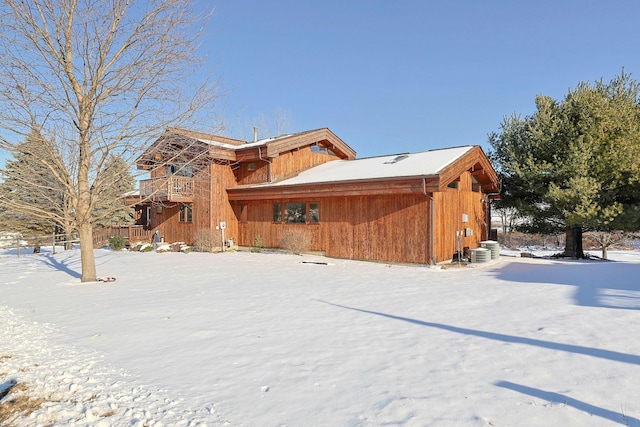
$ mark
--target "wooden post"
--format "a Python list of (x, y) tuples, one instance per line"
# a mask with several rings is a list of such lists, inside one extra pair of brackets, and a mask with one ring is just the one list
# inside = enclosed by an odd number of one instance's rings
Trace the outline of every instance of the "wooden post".
[(56, 247), (55, 236), (56, 238), (55, 230), (52, 235), (52, 252), (55, 256), (56, 252)]

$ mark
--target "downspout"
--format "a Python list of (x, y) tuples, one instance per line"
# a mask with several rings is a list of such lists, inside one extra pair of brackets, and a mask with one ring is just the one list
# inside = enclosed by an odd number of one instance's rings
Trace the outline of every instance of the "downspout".
[(436, 265), (434, 254), (434, 200), (433, 196), (426, 191), (426, 178), (423, 177), (423, 194), (428, 197), (430, 201), (429, 218), (429, 246), (430, 258), (427, 262), (431, 265)]
[(261, 151), (261, 147), (258, 147), (259, 157), (260, 160), (266, 162), (267, 164), (267, 182), (270, 183), (272, 182), (271, 171), (271, 161), (267, 159), (262, 157)]

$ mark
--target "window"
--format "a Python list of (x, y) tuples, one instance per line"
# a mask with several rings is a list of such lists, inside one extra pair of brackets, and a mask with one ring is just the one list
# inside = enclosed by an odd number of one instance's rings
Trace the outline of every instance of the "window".
[(317, 145), (311, 145), (311, 151), (315, 153), (324, 154), (335, 156), (336, 156), (335, 152), (329, 148), (322, 145), (315, 144)]
[(306, 204), (297, 202), (295, 203), (287, 203), (285, 210), (285, 222), (290, 223), (306, 223)]
[(273, 222), (278, 222), (276, 223), (282, 222), (282, 208), (281, 204), (273, 204), (273, 216), (272, 218)]
[(192, 222), (192, 206), (184, 205), (180, 207), (179, 214), (179, 222), (190, 223)]
[(283, 219), (282, 204), (273, 204), (273, 222), (283, 222), (293, 224), (305, 224), (318, 223), (320, 219), (319, 216), (319, 203), (292, 202), (284, 204), (284, 217)]
[(194, 174), (193, 167), (190, 165), (179, 163), (174, 164), (165, 166), (167, 172), (167, 176), (173, 176), (173, 175), (185, 177), (193, 177)]

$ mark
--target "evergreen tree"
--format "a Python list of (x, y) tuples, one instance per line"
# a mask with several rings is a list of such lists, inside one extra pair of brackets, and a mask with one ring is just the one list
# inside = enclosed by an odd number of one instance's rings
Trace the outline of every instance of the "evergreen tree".
[(502, 205), (515, 208), (526, 220), (519, 226), (524, 231), (548, 233), (564, 228), (567, 236), (565, 255), (575, 257), (584, 257), (582, 246), (582, 230), (637, 230), (640, 226), (640, 86), (624, 72), (607, 83), (600, 81), (593, 85), (581, 83), (560, 102), (545, 96), (536, 96), (536, 110), (534, 114), (523, 119), (515, 115), (505, 118), (500, 133), (491, 134), (489, 139), (493, 149), (490, 155), (502, 177), (504, 191)]
[[(63, 208), (64, 190), (57, 179), (51, 175), (42, 160), (46, 158), (51, 162), (52, 153), (46, 143), (37, 131), (32, 131), (23, 142), (19, 144), (13, 160), (7, 160), (0, 184), (0, 196), (4, 202), (0, 205), (0, 223), (3, 230), (17, 232), (27, 236), (51, 234), (63, 224), (58, 219)], [(21, 209), (20, 206), (30, 206), (32, 209)], [(34, 251), (37, 251), (38, 241), (34, 245)]]
[(123, 204), (121, 200), (123, 195), (134, 190), (136, 185), (136, 181), (131, 172), (130, 165), (119, 155), (111, 154), (108, 158), (105, 165), (100, 190), (96, 195), (97, 201), (94, 216), (95, 214), (94, 228), (99, 228), (114, 225), (127, 225), (135, 222), (134, 215), (134, 208)]

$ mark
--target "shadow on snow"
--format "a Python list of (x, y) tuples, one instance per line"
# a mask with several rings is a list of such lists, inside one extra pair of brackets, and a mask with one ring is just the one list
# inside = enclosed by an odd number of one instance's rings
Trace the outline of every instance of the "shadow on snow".
[(616, 423), (627, 425), (640, 426), (640, 420), (636, 418), (628, 416), (624, 414), (599, 407), (558, 393), (546, 391), (506, 381), (499, 381), (494, 385), (544, 400), (550, 402), (560, 403), (574, 408), (592, 415), (597, 416)]
[[(535, 346), (556, 351), (562, 351), (631, 364), (640, 365), (640, 356), (602, 349), (574, 345), (521, 337), (485, 331), (457, 327), (443, 324), (424, 321), (342, 305), (316, 299), (316, 301), (336, 307), (414, 324), (461, 334), (469, 335), (504, 342)], [(619, 424), (640, 426), (640, 420), (623, 414), (596, 406), (558, 393), (541, 390), (505, 381), (499, 381), (494, 385), (551, 402), (558, 402), (574, 408)]]
[(572, 262), (559, 262), (551, 264), (546, 263), (542, 264), (513, 262), (495, 271), (496, 277), (509, 282), (569, 285), (575, 287), (574, 299), (577, 305), (595, 307), (640, 310), (640, 264), (608, 261), (574, 261)]
[(336, 307), (406, 322), (414, 324), (461, 334), (475, 336), (487, 339), (505, 342), (534, 346), (559, 351), (578, 354), (619, 362), (637, 365), (640, 365), (640, 356), (608, 350), (569, 344), (558, 343), (550, 341), (521, 337), (498, 333), (465, 328), (430, 322), (362, 309), (337, 304), (317, 299), (316, 301)]

